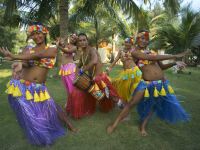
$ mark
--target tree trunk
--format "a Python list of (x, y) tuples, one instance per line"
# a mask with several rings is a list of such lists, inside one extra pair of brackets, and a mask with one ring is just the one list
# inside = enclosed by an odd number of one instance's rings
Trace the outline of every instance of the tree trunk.
[(94, 19), (95, 27), (96, 35), (95, 39), (96, 43), (96, 49), (98, 52), (98, 42), (99, 36), (98, 25), (98, 21), (95, 15)]
[(65, 39), (66, 39), (66, 43), (67, 42), (68, 26), (68, 9), (69, 1), (67, 0), (60, 0), (59, 12), (60, 14), (60, 36)]
[(115, 36), (115, 34), (112, 34), (112, 46), (111, 57), (110, 62), (111, 64), (114, 60), (114, 53), (116, 49)]
[[(68, 13), (69, 1), (67, 0), (60, 0), (59, 10), (60, 18), (59, 25), (60, 23), (60, 37), (64, 39), (65, 39), (65, 43), (67, 43), (68, 27)], [(61, 55), (59, 52), (57, 56), (58, 67), (60, 67), (61, 63)]]

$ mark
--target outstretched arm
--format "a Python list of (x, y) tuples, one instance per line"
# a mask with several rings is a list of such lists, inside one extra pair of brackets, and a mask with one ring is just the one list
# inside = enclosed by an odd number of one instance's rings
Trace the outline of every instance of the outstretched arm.
[(174, 59), (181, 58), (185, 56), (188, 52), (189, 51), (186, 51), (182, 53), (175, 55), (151, 55), (143, 53), (139, 51), (133, 51), (132, 54), (132, 56), (138, 59), (144, 60), (157, 61), (165, 60)]
[(110, 72), (120, 58), (121, 52), (122, 51), (119, 51), (115, 59), (112, 63), (108, 68), (105, 69), (109, 72)]
[(163, 64), (163, 62), (159, 61), (158, 60), (158, 64), (162, 70), (165, 70), (174, 66), (175, 64), (176, 66), (176, 62), (172, 62), (167, 64)]
[(9, 52), (7, 48), (0, 48), (0, 52), (4, 54), (5, 58), (9, 60), (35, 60), (43, 58), (52, 58), (56, 57), (57, 49), (55, 48), (48, 48), (48, 50), (44, 50), (36, 51), (35, 53), (29, 54), (23, 54), (15, 55), (10, 52), (10, 50)]
[(176, 55), (151, 55), (143, 53), (139, 51), (133, 51), (132, 54), (133, 57), (138, 59), (145, 60), (156, 61), (163, 60), (176, 59), (177, 58)]
[(176, 61), (171, 63), (165, 64), (161, 63), (163, 62), (158, 61), (158, 63), (162, 70), (165, 70), (174, 66), (175, 65), (179, 66), (181, 68), (185, 68), (186, 66), (186, 64), (184, 62), (180, 61)]

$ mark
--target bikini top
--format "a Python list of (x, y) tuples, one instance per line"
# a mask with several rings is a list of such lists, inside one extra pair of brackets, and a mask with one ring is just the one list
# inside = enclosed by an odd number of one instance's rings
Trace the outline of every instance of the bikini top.
[[(56, 60), (56, 58), (42, 58), (38, 60), (30, 60), (29, 63), (30, 66), (37, 66), (46, 68), (50, 69), (54, 67)], [(31, 48), (30, 47), (29, 52), (31, 54), (36, 52)], [(48, 47), (46, 47), (45, 50), (48, 50)]]
[(135, 50), (133, 48), (132, 50), (125, 52), (126, 51), (121, 51), (121, 58), (120, 58), (122, 62), (126, 61), (127, 60), (133, 60), (131, 52)]
[[(136, 64), (138, 65), (136, 66), (143, 67), (145, 65), (151, 64), (152, 62), (153, 61), (145, 60), (137, 60)], [(157, 55), (157, 53), (155, 51), (151, 50), (141, 50), (141, 52), (146, 54), (153, 55)]]

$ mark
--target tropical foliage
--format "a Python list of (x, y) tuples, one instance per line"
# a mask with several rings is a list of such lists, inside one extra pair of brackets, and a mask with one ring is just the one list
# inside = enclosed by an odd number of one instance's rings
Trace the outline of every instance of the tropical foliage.
[[(1, 0), (0, 10), (1, 9), (0, 15), (2, 16), (0, 21), (1, 25), (1, 29), (3, 37), (7, 37), (3, 33), (7, 33), (10, 28), (12, 30), (19, 27), (25, 29), (27, 24), (33, 21), (38, 21), (43, 23), (49, 27), (51, 39), (53, 40), (59, 36), (66, 38), (69, 33), (78, 32), (86, 32), (89, 36), (93, 45), (96, 45), (97, 49), (100, 41), (105, 40), (112, 42), (114, 41), (113, 37), (117, 35), (120, 39), (124, 39), (127, 36), (131, 36), (137, 33), (141, 29), (148, 29), (151, 33), (151, 42), (150, 47), (158, 49), (166, 49), (168, 53), (176, 53), (188, 48), (192, 49), (198, 59), (199, 57), (199, 40), (200, 36), (199, 21), (199, 12), (194, 12), (189, 6), (180, 10), (181, 0), (164, 0), (160, 1), (142, 0), (138, 0), (139, 4), (132, 0), (109, 0), (111, 1), (103, 0), (64, 0)], [(8, 40), (5, 43), (11, 47), (15, 44)], [(144, 9), (143, 5), (148, 5), (152, 7)], [(16, 38), (13, 32), (11, 36)], [(2, 28), (3, 25), (6, 28)]]

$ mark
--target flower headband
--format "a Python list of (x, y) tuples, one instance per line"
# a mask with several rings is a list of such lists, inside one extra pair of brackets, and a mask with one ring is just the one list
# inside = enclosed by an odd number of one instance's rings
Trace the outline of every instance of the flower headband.
[(131, 37), (129, 37), (125, 39), (125, 42), (128, 42), (132, 44), (134, 43), (134, 39)]
[(144, 36), (146, 40), (149, 40), (149, 32), (147, 31), (142, 31), (144, 32), (139, 32), (137, 35), (137, 39), (138, 39), (143, 36)]
[(27, 34), (30, 35), (32, 34), (30, 33), (37, 32), (41, 32), (45, 34), (49, 33), (48, 32), (47, 28), (42, 25), (32, 25), (28, 27)]

